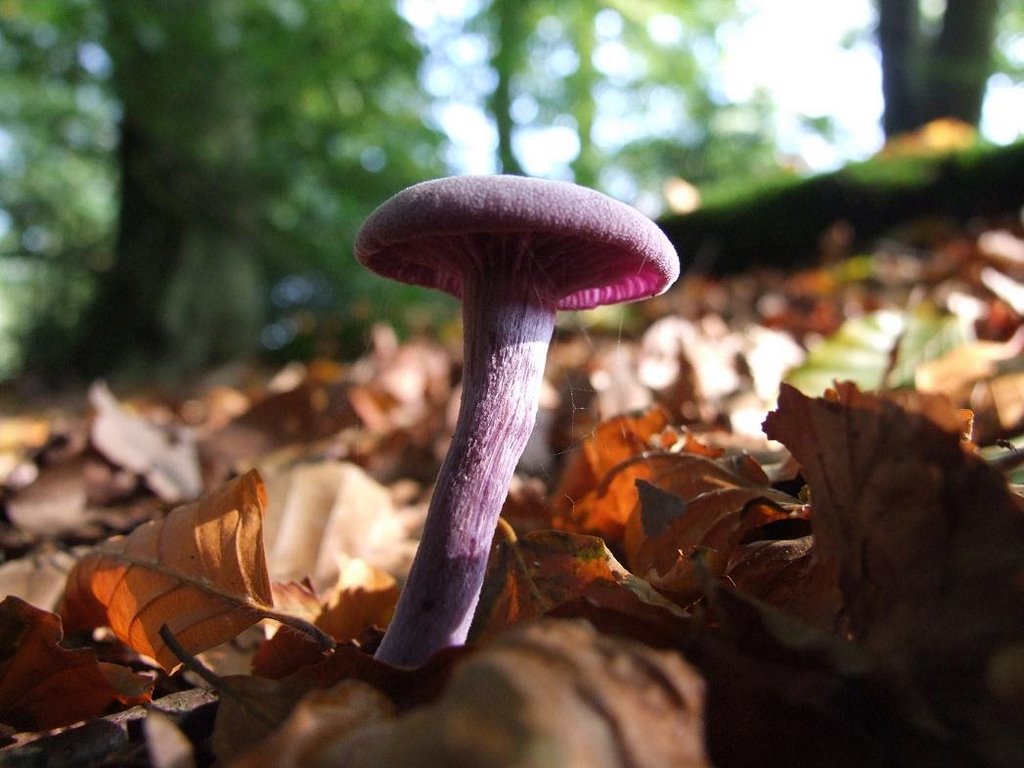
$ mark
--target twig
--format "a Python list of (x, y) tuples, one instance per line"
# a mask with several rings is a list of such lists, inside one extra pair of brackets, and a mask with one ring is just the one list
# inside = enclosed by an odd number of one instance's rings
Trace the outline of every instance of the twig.
[(251, 715), (272, 728), (276, 728), (280, 723), (268, 713), (262, 710), (249, 698), (237, 692), (230, 685), (200, 662), (197, 658), (184, 649), (166, 624), (160, 626), (159, 635), (170, 651), (176, 656), (186, 669), (193, 672), (217, 691), (221, 698), (230, 698), (235, 701)]

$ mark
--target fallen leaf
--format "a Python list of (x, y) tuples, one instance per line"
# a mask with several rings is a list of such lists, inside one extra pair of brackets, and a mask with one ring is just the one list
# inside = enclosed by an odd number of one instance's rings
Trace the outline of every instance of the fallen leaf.
[(0, 722), (20, 730), (40, 730), (54, 728), (101, 715), (111, 705), (117, 703), (129, 706), (149, 699), (152, 681), (133, 674), (125, 668), (100, 664), (92, 649), (69, 650), (59, 646), (63, 633), (60, 619), (54, 614), (35, 608), (17, 597), (7, 597), (0, 604)]
[(74, 531), (88, 522), (87, 503), (87, 484), (83, 472), (86, 459), (79, 457), (42, 468), (34, 481), (15, 492), (6, 502), (6, 508), (9, 519), (23, 531), (44, 536), (56, 536)]
[(642, 353), (638, 365), (640, 380), (653, 389), (663, 390), (678, 384), (685, 364), (691, 379), (688, 395), (692, 401), (716, 403), (739, 388), (740, 378), (737, 365), (743, 344), (742, 337), (727, 326), (719, 316), (709, 314), (695, 322), (678, 316), (664, 317), (651, 324), (640, 341)]
[(556, 527), (579, 532), (597, 533), (612, 541), (620, 539), (627, 518), (635, 502), (635, 489), (633, 481), (637, 476), (646, 477), (651, 470), (642, 461), (623, 466), (626, 462), (649, 451), (662, 448), (651, 441), (668, 426), (668, 414), (659, 406), (635, 416), (618, 416), (602, 423), (585, 440), (566, 466), (558, 488), (551, 498), (551, 507)]
[[(507, 633), (458, 665), (438, 702), (393, 719), (375, 719), (368, 725), (341, 732), (333, 742), (326, 733), (318, 754), (308, 754), (305, 765), (392, 766), (450, 765), (507, 767), (582, 766), (601, 768), (709, 765), (704, 750), (704, 685), (699, 675), (676, 653), (656, 651), (636, 643), (600, 635), (584, 622), (545, 620)], [(258, 768), (273, 764), (254, 755), (246, 768)]]
[(172, 718), (154, 709), (142, 722), (150, 768), (193, 768), (196, 764), (194, 751), (191, 742), (178, 726)]
[(714, 765), (783, 768), (796, 765), (863, 766), (923, 766), (949, 768), (975, 764), (963, 746), (952, 741), (921, 707), (915, 695), (881, 676), (876, 660), (855, 643), (794, 619), (776, 609), (713, 580), (704, 579), (711, 623), (688, 634), (681, 645), (685, 655), (707, 682), (707, 748)]
[(201, 444), (202, 453), (230, 470), (250, 467), (253, 461), (287, 445), (306, 444), (331, 436), (344, 428), (358, 425), (358, 420), (349, 403), (346, 386), (309, 376), (287, 391), (275, 393), (256, 403), (246, 412), (221, 428), (205, 436)]
[(0, 565), (0, 594), (18, 597), (35, 607), (50, 611), (56, 611), (65, 587), (67, 577), (75, 562), (75, 558), (70, 554), (61, 550), (44, 548), (26, 556), (10, 560)]
[(806, 516), (806, 507), (787, 495), (769, 487), (767, 477), (755, 461), (744, 455), (718, 457), (681, 453), (672, 455), (673, 462), (651, 463), (659, 469), (648, 479), (636, 479), (638, 498), (626, 524), (623, 540), (623, 549), (629, 569), (685, 607), (702, 596), (693, 556), (701, 552), (704, 566), (720, 577), (734, 550), (758, 530), (766, 531), (771, 524), (786, 521), (797, 523)]
[(999, 429), (1004, 432), (1008, 432), (1019, 429), (1024, 423), (1024, 372), (1010, 373), (993, 378), (988, 384), (992, 403)]
[(900, 675), (913, 681), (941, 718), (993, 766), (1024, 762), (1024, 746), (1019, 737), (1024, 724), (1024, 677), (1021, 666), (1002, 663), (1024, 647), (1024, 503), (1008, 491), (1004, 477), (975, 454), (962, 448), (958, 415), (943, 398), (919, 396), (896, 403), (843, 384), (831, 400), (812, 400), (789, 388), (783, 390), (778, 410), (765, 421), (766, 433), (786, 444), (801, 464), (813, 499), (815, 547), (836, 568), (849, 630)]
[(282, 473), (271, 473), (268, 478), (271, 496), (281, 500), (280, 505), (269, 509), (265, 525), (270, 574), (274, 581), (300, 580), (309, 577), (316, 590), (328, 590), (339, 577), (339, 558), (356, 557), (399, 578), (408, 572), (417, 544), (413, 534), (421, 524), (426, 511), (413, 507), (398, 507), (392, 497), (391, 492), (356, 465), (348, 462), (321, 461), (300, 464)]
[(177, 668), (180, 663), (158, 634), (165, 623), (183, 647), (193, 654), (224, 642), (273, 611), (271, 591), (263, 553), (261, 519), (265, 500), (262, 483), (256, 472), (250, 472), (194, 503), (175, 509), (164, 519), (145, 524), (127, 536), (113, 538), (82, 557), (69, 576), (62, 612), (69, 629), (109, 625), (119, 638), (138, 652), (154, 658), (168, 671)]
[(915, 374), (914, 385), (918, 391), (929, 393), (941, 393), (955, 399), (967, 397), (970, 388), (980, 381), (994, 376), (998, 373), (1000, 364), (1018, 359), (1024, 350), (1024, 334), (1006, 342), (976, 341), (953, 349), (941, 356), (919, 366)]
[(841, 609), (841, 600), (833, 570), (823, 566), (815, 556), (812, 535), (795, 538), (758, 541), (738, 547), (730, 553), (728, 562), (723, 570), (724, 575), (740, 592), (762, 601), (792, 617), (828, 632), (835, 631)]
[(337, 584), (316, 624), (338, 642), (352, 640), (371, 627), (385, 627), (389, 623), (398, 599), (399, 589), (395, 578), (388, 573), (356, 558), (350, 558), (342, 564)]
[(396, 713), (395, 704), (377, 688), (358, 680), (345, 680), (328, 689), (312, 691), (300, 700), (282, 726), (256, 750), (249, 751), (247, 755), (232, 764), (234, 768), (306, 768), (335, 765), (334, 746), (349, 734), (366, 727), (393, 719)]
[(978, 249), (986, 257), (995, 260), (1003, 266), (1010, 268), (1024, 266), (1024, 240), (1017, 236), (1013, 232), (1006, 229), (999, 229), (981, 233), (977, 240)]
[(96, 411), (90, 434), (92, 444), (110, 461), (144, 477), (150, 488), (166, 503), (178, 503), (196, 498), (202, 492), (202, 481), (195, 444), (190, 432), (184, 428), (171, 433), (124, 409), (103, 382), (97, 382), (90, 388), (89, 399)]
[(638, 618), (654, 614), (675, 624), (680, 632), (685, 631), (687, 615), (655, 591), (648, 583), (628, 572), (614, 557), (601, 538), (556, 531), (538, 531), (519, 538), (500, 540), (493, 549), (470, 636), (474, 641), (490, 637), (510, 626), (545, 614), (567, 603), (583, 598), (595, 603), (635, 613)]
[(224, 691), (218, 711), (213, 737), (213, 749), (221, 762), (227, 763), (274, 733), (286, 720), (297, 704), (310, 692), (328, 689), (344, 681), (358, 681), (379, 690), (401, 712), (435, 700), (450, 676), (453, 665), (471, 651), (466, 647), (455, 647), (439, 652), (424, 665), (416, 669), (398, 668), (377, 661), (360, 649), (342, 645), (317, 664), (304, 666), (293, 673), (279, 680), (248, 676), (233, 676), (222, 679)]
[(652, 391), (638, 379), (638, 355), (631, 345), (606, 345), (596, 349), (588, 365), (589, 381), (596, 395), (594, 401), (598, 417), (604, 419), (610, 418), (619, 414), (640, 411), (649, 409), (653, 400)]
[(926, 307), (914, 311), (900, 312), (885, 310), (845, 321), (837, 332), (810, 350), (805, 362), (785, 375), (785, 381), (806, 394), (819, 396), (837, 380), (850, 380), (865, 389), (906, 386), (913, 383), (917, 369), (965, 343), (963, 328), (958, 318)]
[(992, 267), (983, 267), (980, 273), (980, 279), (983, 285), (1005, 302), (1019, 315), (1024, 314), (1024, 284), (1015, 279)]
[[(302, 600), (302, 615), (337, 642), (342, 643), (357, 639), (369, 629), (386, 627), (390, 620), (399, 596), (399, 585), (390, 574), (359, 559), (342, 557), (339, 579), (322, 604), (317, 601), (315, 612), (310, 613), (306, 602), (313, 594), (306, 594), (295, 584), (289, 585), (285, 591), (275, 587), (274, 595), (286, 591), (293, 601), (297, 598)], [(274, 678), (284, 677), (304, 665), (319, 662), (323, 656), (318, 648), (305, 637), (284, 627), (259, 648), (253, 660), (253, 671), (258, 675)]]

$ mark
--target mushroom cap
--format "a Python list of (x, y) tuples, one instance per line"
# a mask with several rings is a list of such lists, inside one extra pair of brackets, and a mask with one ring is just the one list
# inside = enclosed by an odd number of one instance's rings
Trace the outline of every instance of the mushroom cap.
[(660, 228), (637, 210), (596, 191), (571, 183), (514, 176), (456, 176), (424, 182), (403, 190), (379, 206), (362, 225), (355, 242), (356, 260), (380, 275), (406, 283), (439, 289), (461, 298), (465, 276), (473, 271), (486, 279), (507, 280), (510, 276), (523, 275), (559, 309), (581, 309), (650, 297), (664, 292), (679, 275), (679, 260), (674, 248)]

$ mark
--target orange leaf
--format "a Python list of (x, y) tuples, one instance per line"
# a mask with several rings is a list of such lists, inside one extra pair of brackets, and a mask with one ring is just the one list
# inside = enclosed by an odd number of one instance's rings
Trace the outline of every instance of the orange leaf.
[(841, 602), (833, 571), (823, 567), (818, 559), (814, 557), (813, 536), (809, 535), (793, 539), (759, 541), (739, 547), (731, 552), (725, 574), (738, 590), (819, 628), (831, 632), (835, 625), (841, 606)]
[[(355, 640), (367, 630), (376, 627), (385, 627), (391, 619), (399, 594), (398, 583), (390, 574), (357, 558), (343, 558), (337, 583), (322, 605), (317, 601), (315, 615), (309, 617), (315, 625), (339, 643)], [(281, 678), (305, 665), (322, 661), (320, 650), (303, 636), (285, 629), (260, 646), (253, 660), (254, 673), (266, 677)], [(287, 593), (294, 599), (303, 594), (300, 585), (294, 584), (288, 585), (274, 585), (275, 594)], [(317, 600), (312, 593), (306, 593), (306, 599)]]
[[(738, 512), (754, 498), (767, 497), (783, 501), (787, 498), (771, 490), (766, 482), (755, 485), (719, 463), (705, 457), (685, 455), (674, 456), (675, 461), (648, 481), (641, 479), (635, 481), (641, 489), (653, 488), (680, 500), (674, 512), (661, 505), (654, 506), (655, 498), (645, 499), (642, 493), (638, 494), (638, 502), (631, 508), (625, 531), (624, 546), (630, 563), (634, 564), (641, 555), (640, 550), (652, 541), (660, 541), (671, 550), (690, 549), (702, 545), (722, 545), (721, 532), (714, 542), (707, 542), (708, 535), (721, 524), (723, 516)], [(661, 494), (648, 494), (657, 497)]]
[(660, 590), (670, 594), (677, 603), (685, 605), (700, 597), (701, 589), (692, 557), (699, 549), (705, 553), (704, 566), (716, 575), (722, 575), (731, 552), (753, 531), (767, 524), (804, 516), (807, 509), (791, 498), (769, 487), (765, 475), (756, 464), (746, 456), (737, 461), (722, 458), (712, 459), (702, 455), (674, 454), (674, 463), (650, 480), (636, 479), (639, 497), (626, 524), (623, 546), (630, 569)]
[(658, 446), (651, 440), (668, 426), (668, 414), (663, 408), (656, 407), (637, 415), (616, 417), (602, 423), (583, 441), (580, 451), (574, 455), (564, 472), (558, 489), (551, 499), (552, 511), (559, 526), (568, 530), (597, 532), (612, 540), (616, 539), (635, 500), (633, 485), (634, 472), (644, 472), (643, 463), (638, 463), (622, 473), (617, 485), (595, 496), (597, 488), (604, 483), (607, 475), (628, 460)]
[[(401, 711), (417, 708), (437, 698), (447, 681), (455, 664), (473, 651), (465, 646), (452, 647), (439, 652), (424, 665), (414, 669), (394, 667), (378, 661), (360, 649), (343, 645), (315, 664), (302, 667), (283, 679), (269, 679), (247, 676), (230, 676), (223, 678), (223, 685), (230, 694), (221, 697), (213, 738), (213, 748), (221, 764), (235, 764), (233, 759), (275, 731), (288, 717), (302, 697), (312, 691), (327, 689), (345, 681), (361, 682), (379, 690)], [(262, 751), (264, 744), (260, 743), (256, 750)]]
[(101, 715), (116, 701), (129, 705), (149, 700), (152, 683), (117, 665), (100, 664), (92, 650), (70, 650), (59, 647), (63, 632), (59, 616), (34, 607), (17, 597), (6, 597), (0, 605), (0, 722), (22, 730), (38, 730), (54, 728)]
[(785, 443), (803, 466), (814, 510), (814, 549), (837, 574), (850, 633), (928, 696), (930, 705), (979, 749), (979, 762), (1019, 764), (1024, 678), (1019, 660), (1024, 643), (1024, 518), (1019, 497), (1008, 491), (1004, 476), (962, 445), (962, 419), (943, 397), (901, 397), (899, 405), (887, 397), (862, 393), (850, 384), (840, 384), (833, 400), (811, 399), (786, 386), (781, 390), (778, 409), (765, 420), (766, 434)]
[(475, 639), (493, 634), (510, 625), (545, 614), (557, 607), (582, 597), (592, 598), (602, 603), (623, 601), (617, 599), (618, 593), (627, 593), (639, 612), (650, 606), (682, 618), (682, 612), (662, 597), (644, 581), (635, 577), (619, 564), (600, 538), (557, 531), (539, 531), (496, 545), (490, 562), (472, 632)]
[(262, 482), (256, 472), (250, 472), (195, 503), (180, 507), (161, 520), (148, 523), (125, 537), (114, 537), (80, 560), (69, 575), (62, 612), (69, 627), (86, 628), (106, 624), (133, 650), (152, 657), (167, 670), (175, 669), (179, 662), (158, 634), (164, 623), (188, 653), (198, 653), (228, 640), (272, 611), (273, 600), (263, 551), (262, 516), (265, 499)]
[(283, 731), (236, 764), (245, 768), (289, 768), (296, 765), (388, 766), (394, 768), (421, 766), (611, 766), (616, 765), (706, 767), (704, 737), (705, 686), (699, 674), (677, 653), (653, 650), (641, 644), (601, 634), (584, 622), (545, 620), (505, 634), (457, 665), (438, 700), (395, 717), (386, 697), (350, 679), (329, 694), (316, 696), (297, 709)]

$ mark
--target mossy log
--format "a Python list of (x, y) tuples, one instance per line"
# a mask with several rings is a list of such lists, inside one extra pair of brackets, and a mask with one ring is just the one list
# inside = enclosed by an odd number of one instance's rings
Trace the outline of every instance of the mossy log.
[(936, 156), (907, 156), (866, 161), (808, 178), (784, 177), (759, 184), (709, 203), (691, 214), (664, 218), (660, 223), (681, 254), (685, 269), (722, 274), (763, 266), (790, 268), (813, 263), (822, 256), (822, 237), (839, 224), (850, 236), (849, 247), (862, 248), (895, 230), (922, 220), (943, 221), (961, 224), (976, 216), (1018, 216), (1024, 203), (1024, 141), (1002, 147), (984, 147)]

